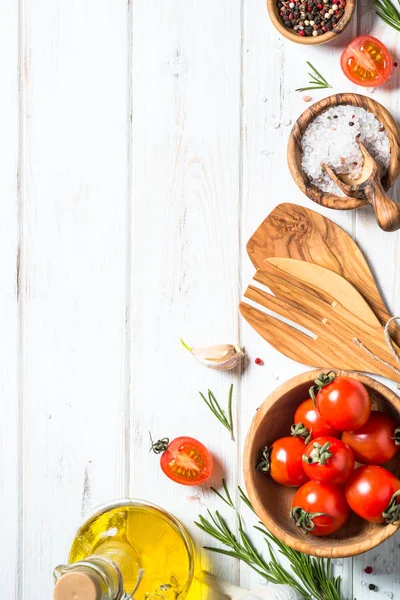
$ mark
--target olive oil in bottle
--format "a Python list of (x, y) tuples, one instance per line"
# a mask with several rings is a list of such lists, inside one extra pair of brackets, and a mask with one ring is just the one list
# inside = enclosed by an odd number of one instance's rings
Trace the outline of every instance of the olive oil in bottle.
[[(122, 501), (98, 512), (90, 518), (78, 531), (71, 548), (68, 567), (58, 567), (55, 574), (57, 581), (54, 596), (56, 600), (69, 600), (73, 598), (80, 600), (118, 600), (130, 597), (133, 591), (135, 600), (181, 600), (186, 596), (193, 577), (193, 544), (187, 532), (176, 519), (164, 511), (152, 505), (139, 501)], [(114, 590), (105, 582), (107, 577), (103, 572), (100, 578), (91, 575), (90, 568), (93, 563), (98, 571), (107, 566), (114, 569), (116, 574)], [(93, 581), (93, 589), (99, 590), (86, 596), (79, 591), (79, 585), (83, 585), (83, 579), (78, 580), (76, 575), (77, 571)], [(63, 586), (67, 589), (65, 581), (67, 575), (72, 582), (72, 575), (75, 575), (76, 596), (57, 593)]]

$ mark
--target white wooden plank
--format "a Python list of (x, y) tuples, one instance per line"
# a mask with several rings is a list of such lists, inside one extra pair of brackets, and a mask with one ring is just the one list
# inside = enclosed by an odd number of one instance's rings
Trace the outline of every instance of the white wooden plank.
[(53, 566), (65, 558), (74, 531), (90, 506), (124, 494), (124, 425), (126, 382), (126, 308), (127, 184), (127, 141), (128, 37), (127, 2), (120, 0), (84, 0), (78, 3), (67, 3), (57, 0), (38, 0), (34, 4), (24, 1), (22, 14), (24, 74), (23, 107), (23, 267), (21, 293), (23, 304), (24, 489), (24, 527), (23, 531), (24, 587), (21, 599), (37, 600), (51, 597)]
[(0, 162), (1, 166), (0, 189), (0, 253), (1, 257), (0, 316), (1, 339), (0, 344), (0, 404), (2, 417), (0, 421), (0, 526), (3, 539), (0, 551), (0, 561), (2, 565), (2, 573), (7, 574), (2, 583), (2, 595), (6, 598), (15, 599), (19, 598), (20, 582), (20, 556), (19, 552), (20, 498), (19, 487), (21, 471), (20, 421), (21, 417), (19, 374), (19, 305), (18, 298), (19, 276), (19, 49), (18, 4), (10, 0), (0, 3), (0, 69), (2, 76), (2, 97), (0, 117)]
[(237, 403), (239, 387), (237, 375), (212, 371), (199, 365), (179, 344), (180, 335), (191, 345), (206, 345), (219, 342), (236, 342), (238, 337), (238, 228), (240, 127), (240, 1), (178, 0), (173, 3), (156, 3), (147, 0), (133, 5), (134, 39), (133, 56), (133, 141), (132, 297), (133, 309), (132, 338), (132, 397), (133, 409), (131, 494), (145, 497), (164, 506), (182, 519), (196, 537), (201, 565), (235, 580), (234, 561), (208, 556), (200, 550), (202, 544), (212, 542), (193, 528), (193, 520), (207, 507), (221, 506), (206, 485), (193, 490), (170, 482), (159, 469), (159, 458), (149, 455), (149, 429), (154, 437), (190, 435), (201, 440), (214, 453), (216, 464), (212, 485), (219, 485), (223, 476), (227, 477), (231, 490), (235, 490), (241, 437), (235, 445), (198, 396), (198, 391), (211, 388), (221, 402), (225, 403), (230, 382), (235, 382), (234, 397)]

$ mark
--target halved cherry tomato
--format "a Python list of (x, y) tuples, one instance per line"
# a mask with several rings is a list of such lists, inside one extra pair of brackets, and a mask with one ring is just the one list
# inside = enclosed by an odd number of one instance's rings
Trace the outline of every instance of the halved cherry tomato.
[(338, 530), (345, 523), (348, 518), (350, 513), (350, 509), (346, 500), (343, 488), (332, 484), (310, 481), (298, 489), (293, 499), (292, 508), (290, 515), (298, 528), (304, 533), (310, 533), (316, 536), (321, 536), (328, 535)]
[(367, 521), (377, 523), (381, 523), (385, 522), (390, 523), (397, 521), (400, 517), (400, 481), (391, 473), (386, 469), (379, 466), (361, 466), (356, 469), (345, 486), (345, 493), (347, 501), (354, 512)]
[(302, 456), (305, 449), (305, 441), (301, 438), (288, 436), (278, 439), (272, 444), (270, 448), (265, 447), (262, 454), (262, 459), (257, 466), (258, 471), (269, 472), (271, 476), (276, 482), (286, 486), (297, 487), (309, 480), (303, 469)]
[(394, 419), (384, 412), (378, 411), (372, 411), (369, 419), (363, 426), (355, 431), (348, 431), (343, 433), (342, 441), (351, 448), (357, 461), (365, 465), (382, 465), (395, 456), (399, 450), (400, 446), (400, 428)]
[(164, 438), (155, 443), (152, 443), (152, 450), (157, 454), (162, 454), (160, 461), (160, 465), (164, 473), (172, 480), (180, 484), (192, 486), (201, 484), (211, 477), (213, 468), (213, 460), (209, 451), (202, 443), (191, 437), (182, 436), (177, 438), (170, 442), (168, 438)]
[[(294, 423), (296, 427), (292, 428), (292, 432), (295, 432), (297, 428), (297, 436), (301, 430), (305, 433), (304, 437), (309, 441), (318, 437), (327, 435), (332, 437), (339, 438), (342, 433), (336, 430), (323, 420), (315, 406), (313, 400), (310, 398), (301, 403), (296, 410), (294, 418)], [(302, 424), (303, 428), (298, 427)]]
[(350, 377), (336, 377), (334, 370), (327, 373), (322, 373), (315, 381), (315, 385), (310, 390), (311, 398), (316, 397), (316, 406), (322, 418), (330, 425), (334, 428), (341, 431), (350, 431), (355, 430), (363, 426), (367, 421), (370, 415), (371, 407), (370, 397), (366, 388), (362, 383)]
[(315, 439), (308, 444), (303, 455), (303, 467), (305, 472), (310, 479), (321, 482), (327, 482), (339, 485), (345, 483), (354, 469), (354, 456), (350, 448), (340, 440), (328, 436), (324, 436)]
[(376, 86), (385, 82), (388, 78), (392, 69), (392, 59), (385, 45), (373, 36), (359, 36), (352, 41), (343, 52), (341, 58), (341, 66), (344, 73), (349, 80), (361, 86)]

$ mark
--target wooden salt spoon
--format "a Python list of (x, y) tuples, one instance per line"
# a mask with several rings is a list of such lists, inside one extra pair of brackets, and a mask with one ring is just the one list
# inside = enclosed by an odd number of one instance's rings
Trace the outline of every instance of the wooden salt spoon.
[(335, 184), (349, 197), (365, 199), (373, 208), (378, 225), (385, 231), (394, 231), (400, 228), (400, 204), (390, 199), (385, 192), (381, 183), (381, 171), (380, 167), (357, 136), (356, 140), (361, 150), (364, 162), (360, 176), (355, 179), (346, 174), (338, 174), (330, 167), (322, 162), (321, 165)]

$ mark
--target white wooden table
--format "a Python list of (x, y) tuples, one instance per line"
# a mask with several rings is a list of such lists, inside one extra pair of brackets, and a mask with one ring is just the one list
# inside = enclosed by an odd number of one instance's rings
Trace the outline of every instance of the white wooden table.
[[(377, 34), (396, 55), (400, 50), (398, 34), (376, 19), (368, 0), (360, 0), (354, 22), (336, 44), (310, 49), (282, 40), (270, 23), (262, 0), (19, 0), (0, 0), (0, 71), (2, 75), (0, 125), (1, 172), (0, 185), (0, 333), (0, 467), (1, 597), (5, 600), (42, 600), (51, 598), (53, 566), (64, 559), (75, 527), (95, 505), (116, 497), (135, 496), (159, 503), (182, 519), (196, 537), (199, 548), (207, 541), (192, 525), (197, 514), (220, 503), (206, 488), (186, 489), (171, 482), (162, 474), (156, 457), (149, 454), (148, 430), (155, 436), (193, 435), (203, 441), (218, 458), (219, 467), (212, 482), (218, 486), (223, 473), (233, 491), (241, 479), (241, 459), (244, 437), (255, 410), (269, 392), (286, 379), (306, 369), (274, 351), (239, 318), (237, 306), (243, 289), (254, 273), (244, 247), (249, 236), (275, 205), (285, 200), (313, 207), (297, 188), (288, 173), (285, 156), (290, 125), (307, 105), (294, 89), (308, 82), (306, 60), (310, 60), (331, 82), (335, 92), (360, 91), (343, 77), (338, 63), (342, 46), (360, 32)], [(318, 209), (352, 234), (368, 257), (392, 312), (399, 313), (399, 235), (380, 232), (369, 210), (347, 213)], [(400, 556), (398, 535), (370, 554), (337, 565), (348, 597), (383, 599), (388, 591), (400, 598), (400, 584), (396, 577)], [(178, 345), (180, 336), (193, 345), (240, 341), (247, 351), (249, 362), (244, 374), (220, 373), (202, 368)], [(238, 443), (234, 445), (197, 395), (209, 387), (223, 401), (233, 380)], [(213, 571), (243, 585), (257, 585), (257, 577), (231, 559), (213, 560)], [(388, 85), (372, 94), (400, 119), (399, 67)], [(361, 586), (362, 579), (379, 585), (376, 593)], [(362, 569), (372, 564), (375, 574), (367, 578)], [(263, 368), (253, 364), (257, 355), (265, 361)], [(327, 94), (312, 94), (315, 101)], [(211, 564), (203, 552), (204, 565)]]

